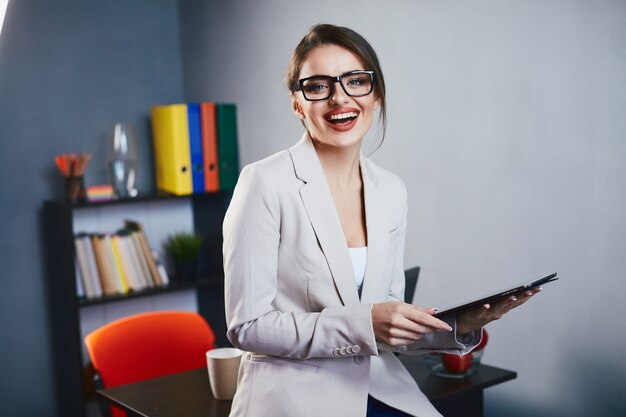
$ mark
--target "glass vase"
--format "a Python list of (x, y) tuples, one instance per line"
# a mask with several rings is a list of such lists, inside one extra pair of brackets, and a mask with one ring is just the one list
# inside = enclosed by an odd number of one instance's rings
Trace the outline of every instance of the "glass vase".
[(135, 187), (137, 156), (137, 146), (135, 133), (133, 129), (129, 124), (123, 123), (116, 123), (108, 135), (107, 165), (110, 181), (115, 193), (118, 198), (129, 198), (137, 196), (137, 191)]

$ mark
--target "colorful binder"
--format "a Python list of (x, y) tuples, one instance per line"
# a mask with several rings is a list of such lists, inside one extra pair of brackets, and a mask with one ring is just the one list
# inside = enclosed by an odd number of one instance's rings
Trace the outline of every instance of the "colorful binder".
[(193, 193), (188, 117), (188, 108), (186, 104), (153, 106), (151, 110), (157, 188), (166, 192), (178, 195), (185, 195)]
[(236, 106), (233, 104), (224, 104), (218, 103), (216, 107), (217, 136), (218, 142), (219, 180), (219, 186), (220, 190), (233, 190), (237, 181), (239, 171), (237, 141), (237, 127)]
[(216, 108), (215, 103), (209, 102), (200, 103), (201, 126), (202, 144), (204, 171), (204, 183), (206, 192), (214, 192), (219, 190), (218, 150), (217, 140), (216, 119)]
[(203, 154), (201, 130), (200, 109), (200, 104), (187, 104), (188, 116), (188, 123), (190, 150), (192, 177), (192, 187), (194, 193), (203, 193), (205, 189)]

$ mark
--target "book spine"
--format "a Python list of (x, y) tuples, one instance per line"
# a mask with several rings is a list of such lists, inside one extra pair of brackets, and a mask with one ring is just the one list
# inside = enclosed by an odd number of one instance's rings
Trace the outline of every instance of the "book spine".
[(89, 277), (94, 294), (94, 297), (101, 297), (103, 294), (102, 284), (98, 268), (96, 262), (94, 253), (93, 242), (90, 236), (85, 236), (83, 240), (87, 260), (87, 264), (89, 273)]
[(87, 260), (83, 243), (84, 236), (75, 236), (74, 240), (75, 244), (76, 258), (76, 262), (79, 267), (81, 278), (82, 278), (87, 298), (92, 298), (96, 295), (92, 287), (88, 269)]
[(130, 267), (132, 275), (134, 278), (135, 286), (137, 290), (141, 290), (147, 288), (149, 285), (143, 276), (134, 248), (132, 241), (132, 239), (128, 233), (128, 231), (125, 232), (127, 233), (122, 236), (121, 242), (129, 262)]
[(142, 225), (138, 222), (130, 220), (125, 220), (125, 227), (131, 230), (137, 234), (137, 240), (141, 249), (141, 253), (142, 253), (148, 267), (149, 273), (153, 281), (156, 285), (161, 286), (165, 285), (161, 279), (161, 275), (158, 270), (149, 245)]
[(132, 244), (138, 260), (139, 265), (145, 280), (150, 288), (154, 287), (156, 284), (151, 274), (141, 247), (138, 237), (138, 233), (136, 231), (132, 231), (134, 232), (130, 235)]
[(128, 282), (129, 288), (134, 291), (138, 291), (142, 289), (141, 281), (140, 282), (127, 246), (127, 236), (123, 235), (117, 235), (117, 242), (121, 259), (125, 269), (126, 275)]
[(111, 235), (105, 233), (103, 244), (105, 250), (107, 262), (109, 263), (110, 268), (112, 275), (116, 293), (123, 294), (127, 292), (128, 288), (124, 284), (116, 261), (111, 238)]
[(169, 277), (165, 268), (158, 254), (158, 252), (154, 251), (152, 251), (152, 255), (163, 285), (165, 286), (169, 285)]
[(122, 287), (123, 293), (129, 292), (131, 288), (130, 282), (130, 277), (126, 266), (123, 261), (119, 243), (119, 236), (115, 235), (111, 235), (111, 242), (115, 265), (119, 275)]
[(114, 295), (117, 293), (117, 289), (114, 277), (111, 268), (110, 260), (107, 254), (104, 242), (104, 235), (97, 234), (92, 236), (92, 244), (94, 249), (94, 253), (104, 294), (107, 295)]

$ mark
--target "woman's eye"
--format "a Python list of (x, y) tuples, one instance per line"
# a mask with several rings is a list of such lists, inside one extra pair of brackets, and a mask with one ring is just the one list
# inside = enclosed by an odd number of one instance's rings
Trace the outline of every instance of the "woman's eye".
[(349, 81), (348, 79), (348, 86), (352, 87), (356, 87), (361, 86), (367, 82), (368, 81), (364, 78), (366, 77), (359, 77), (355, 78), (351, 78)]
[(328, 85), (325, 83), (321, 82), (318, 82), (314, 83), (306, 84), (305, 89), (307, 93), (320, 93), (325, 91), (328, 89)]

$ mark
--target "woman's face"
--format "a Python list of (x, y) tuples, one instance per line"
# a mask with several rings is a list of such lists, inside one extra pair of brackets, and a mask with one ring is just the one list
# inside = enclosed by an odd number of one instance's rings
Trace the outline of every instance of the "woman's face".
[[(358, 97), (349, 97), (339, 84), (335, 82), (332, 95), (328, 99), (319, 101), (306, 101), (301, 90), (292, 93), (292, 103), (293, 109), (297, 116), (305, 121), (312, 139), (330, 146), (342, 148), (360, 146), (363, 138), (371, 126), (374, 110), (379, 104), (373, 92), (369, 95)], [(311, 50), (302, 65), (300, 72), (299, 79), (320, 75), (335, 77), (356, 70), (370, 70), (365, 68), (358, 56), (346, 49), (335, 45), (324, 45)]]

